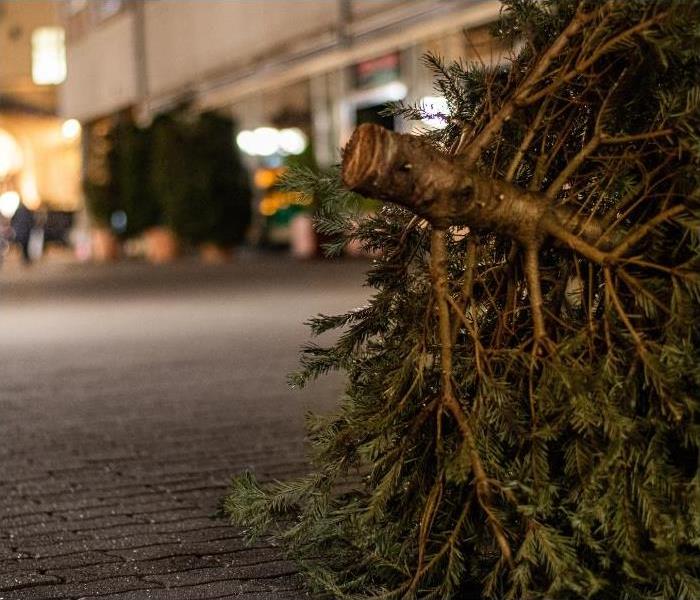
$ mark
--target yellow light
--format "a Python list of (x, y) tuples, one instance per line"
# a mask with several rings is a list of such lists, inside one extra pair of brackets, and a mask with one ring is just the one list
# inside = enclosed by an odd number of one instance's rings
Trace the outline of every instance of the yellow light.
[(261, 189), (266, 189), (271, 187), (277, 182), (279, 178), (285, 170), (284, 168), (278, 168), (274, 169), (259, 169), (255, 172), (254, 179), (255, 186)]
[(281, 192), (273, 192), (268, 196), (272, 202), (274, 202), (278, 210), (287, 207), (289, 203), (289, 198), (287, 193)]
[(79, 137), (81, 133), (81, 125), (79, 121), (75, 119), (69, 119), (64, 121), (61, 128), (62, 134), (64, 138), (69, 140), (73, 140)]
[(277, 206), (275, 201), (271, 198), (266, 197), (261, 200), (259, 207), (259, 211), (261, 215), (266, 216), (270, 216), (274, 215), (277, 211)]
[(4, 130), (0, 129), (0, 179), (17, 172), (21, 170), (23, 166), (23, 156), (20, 148), (14, 137)]
[(33, 210), (39, 208), (41, 201), (33, 168), (31, 166), (23, 171), (20, 177), (19, 188), (23, 203), (28, 209)]

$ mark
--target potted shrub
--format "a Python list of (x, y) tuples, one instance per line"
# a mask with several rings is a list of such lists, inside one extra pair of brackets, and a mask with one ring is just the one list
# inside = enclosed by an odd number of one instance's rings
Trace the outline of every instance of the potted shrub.
[(131, 238), (142, 234), (145, 242), (145, 255), (150, 262), (159, 263), (171, 261), (177, 256), (177, 241), (171, 231), (162, 225), (163, 212), (152, 184), (152, 162), (153, 127), (139, 128), (130, 118), (120, 121), (115, 131), (115, 153), (116, 175), (118, 183), (120, 205), (125, 215), (125, 226), (121, 233), (124, 237)]
[(230, 118), (212, 112), (204, 114), (192, 121), (186, 119), (182, 110), (159, 117), (154, 124), (152, 181), (163, 207), (165, 219), (180, 239), (200, 248), (204, 260), (224, 260), (228, 258), (233, 247), (242, 241), (251, 219), (251, 190), (247, 174), (234, 143), (234, 124)]
[(111, 227), (110, 220), (113, 213), (118, 207), (116, 184), (113, 174), (114, 168), (113, 134), (111, 120), (105, 119), (90, 125), (87, 129), (87, 149), (85, 161), (85, 175), (83, 181), (83, 191), (85, 196), (86, 206), (91, 219), (91, 246), (92, 258), (99, 262), (115, 260), (119, 255), (119, 242)]

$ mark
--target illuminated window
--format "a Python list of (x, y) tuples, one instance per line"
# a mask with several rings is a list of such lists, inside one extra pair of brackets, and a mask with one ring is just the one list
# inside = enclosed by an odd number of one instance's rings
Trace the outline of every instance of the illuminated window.
[(65, 80), (66, 76), (65, 32), (61, 27), (42, 27), (32, 32), (32, 77), (35, 84), (40, 85), (60, 84)]

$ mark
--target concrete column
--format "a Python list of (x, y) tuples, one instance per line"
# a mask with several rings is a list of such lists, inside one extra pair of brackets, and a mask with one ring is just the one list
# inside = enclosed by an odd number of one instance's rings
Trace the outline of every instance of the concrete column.
[(328, 83), (328, 75), (322, 74), (311, 78), (309, 82), (310, 101), (312, 120), (312, 134), (314, 153), (319, 166), (327, 167), (333, 164), (335, 160), (334, 143), (331, 102)]
[(136, 77), (137, 92), (139, 105), (137, 111), (137, 120), (147, 122), (151, 120), (150, 97), (150, 89), (148, 73), (146, 42), (145, 4), (145, 0), (135, 0), (133, 7), (134, 16), (133, 20), (134, 36), (133, 52)]
[(339, 41), (341, 46), (347, 46), (351, 45), (352, 40), (350, 28), (352, 21), (352, 0), (338, 0), (338, 31)]
[(332, 111), (333, 150), (334, 162), (339, 162), (341, 157), (340, 152), (341, 148), (347, 143), (355, 125), (355, 120), (348, 103), (346, 100), (350, 90), (350, 84), (347, 67), (342, 67), (329, 74), (329, 88)]

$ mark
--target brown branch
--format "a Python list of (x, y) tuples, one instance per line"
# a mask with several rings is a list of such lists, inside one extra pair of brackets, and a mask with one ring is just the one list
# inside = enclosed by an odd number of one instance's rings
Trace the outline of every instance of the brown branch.
[(561, 76), (554, 81), (530, 96), (521, 100), (522, 105), (531, 104), (541, 99), (554, 93), (558, 88), (574, 79), (576, 77), (583, 74), (603, 56), (612, 50), (614, 46), (623, 40), (650, 27), (664, 18), (667, 13), (663, 12), (653, 17), (640, 22), (626, 30), (621, 32), (600, 46), (586, 59), (575, 65), (574, 69)]
[(589, 141), (567, 164), (554, 181), (550, 185), (544, 193), (546, 199), (552, 201), (561, 190), (568, 180), (580, 167), (588, 156), (599, 146), (601, 139), (599, 135), (595, 135)]
[(503, 528), (490, 505), (490, 484), (479, 455), (472, 427), (460, 404), (455, 397), (452, 385), (452, 353), (451, 330), (448, 297), (447, 251), (444, 230), (435, 227), (431, 234), (431, 274), (438, 312), (438, 326), (441, 350), (441, 375), (442, 403), (453, 417), (461, 433), (469, 455), (473, 474), (476, 497), (487, 518), (487, 520), (505, 561), (512, 565), (512, 553)]
[(506, 181), (490, 178), (467, 166), (462, 158), (447, 155), (425, 141), (414, 136), (391, 132), (376, 125), (364, 124), (356, 129), (344, 153), (342, 175), (345, 186), (366, 196), (402, 205), (442, 230), (453, 225), (465, 225), (474, 230), (500, 233), (527, 247), (540, 244), (547, 232), (543, 227), (544, 220), (558, 223), (566, 231), (577, 234), (592, 244), (597, 243), (600, 237), (600, 227), (597, 221), (578, 217), (571, 210), (564, 208), (551, 209), (541, 194), (533, 193)]
[(618, 315), (631, 335), (640, 357), (646, 364), (648, 360), (648, 354), (644, 343), (640, 335), (634, 327), (629, 318), (615, 290), (614, 284), (610, 273), (610, 269), (607, 267), (603, 269), (604, 273), (606, 293)]
[[(461, 300), (465, 307), (464, 311), (472, 298), (474, 283), (474, 276), (476, 268), (478, 246), (470, 233), (470, 238), (467, 243), (467, 249), (465, 255), (465, 268), (461, 290)], [(456, 321), (452, 329), (452, 343), (455, 343), (457, 334), (459, 327)]]
[(601, 138), (601, 142), (605, 144), (619, 144), (652, 139), (669, 136), (674, 133), (674, 129), (667, 128), (664, 129), (647, 132), (636, 134), (615, 136), (603, 135)]
[(525, 154), (533, 140), (546, 113), (546, 109), (548, 105), (548, 99), (544, 99), (546, 100), (541, 104), (535, 117), (529, 126), (522, 141), (508, 167), (505, 177), (505, 181), (512, 182), (515, 176)]
[[(449, 303), (465, 327), (469, 332), (474, 344), (475, 359), (476, 365), (477, 373), (481, 378), (483, 375), (483, 370), (481, 356), (484, 352), (483, 346), (480, 340), (474, 324), (469, 322), (469, 320), (464, 312), (448, 294), (447, 298)], [(489, 366), (487, 362), (487, 367)]]
[[(391, 132), (376, 125), (366, 124), (357, 128), (345, 150), (342, 173), (346, 187), (364, 195), (404, 206), (440, 230), (457, 225), (468, 226), (471, 230), (502, 234), (527, 249), (538, 249), (549, 235), (596, 264), (604, 264), (618, 261), (658, 224), (682, 212), (686, 208), (679, 204), (666, 210), (635, 230), (615, 246), (612, 234), (604, 234), (601, 220), (575, 211), (565, 206), (550, 207), (546, 196), (526, 190), (509, 182), (481, 175), (477, 170), (467, 167), (461, 158), (447, 155), (425, 141), (414, 136)], [(587, 151), (576, 155), (582, 160)]]
[(544, 303), (541, 288), (539, 268), (538, 247), (525, 247), (525, 258), (524, 271), (527, 283), (528, 291), (532, 313), (534, 340), (536, 345), (544, 341), (547, 336), (542, 308)]
[(542, 223), (544, 230), (550, 235), (569, 247), (582, 256), (598, 264), (602, 264), (606, 263), (609, 257), (608, 253), (601, 250), (585, 241), (565, 227), (555, 219), (543, 219)]
[(512, 97), (506, 101), (481, 131), (470, 143), (465, 151), (465, 144), (460, 144), (456, 150), (457, 154), (463, 153), (467, 165), (473, 165), (479, 157), (481, 152), (501, 129), (503, 125), (512, 115), (518, 106), (523, 104), (524, 100), (545, 74), (554, 60), (559, 57), (571, 38), (578, 34), (585, 25), (597, 16), (598, 10), (587, 13), (578, 11), (567, 26), (547, 50), (540, 57), (527, 76), (516, 89)]
[(657, 214), (656, 216), (637, 228), (628, 235), (610, 252), (610, 256), (614, 259), (619, 258), (632, 248), (637, 243), (641, 240), (658, 225), (665, 221), (670, 219), (686, 210), (685, 205), (679, 204)]

